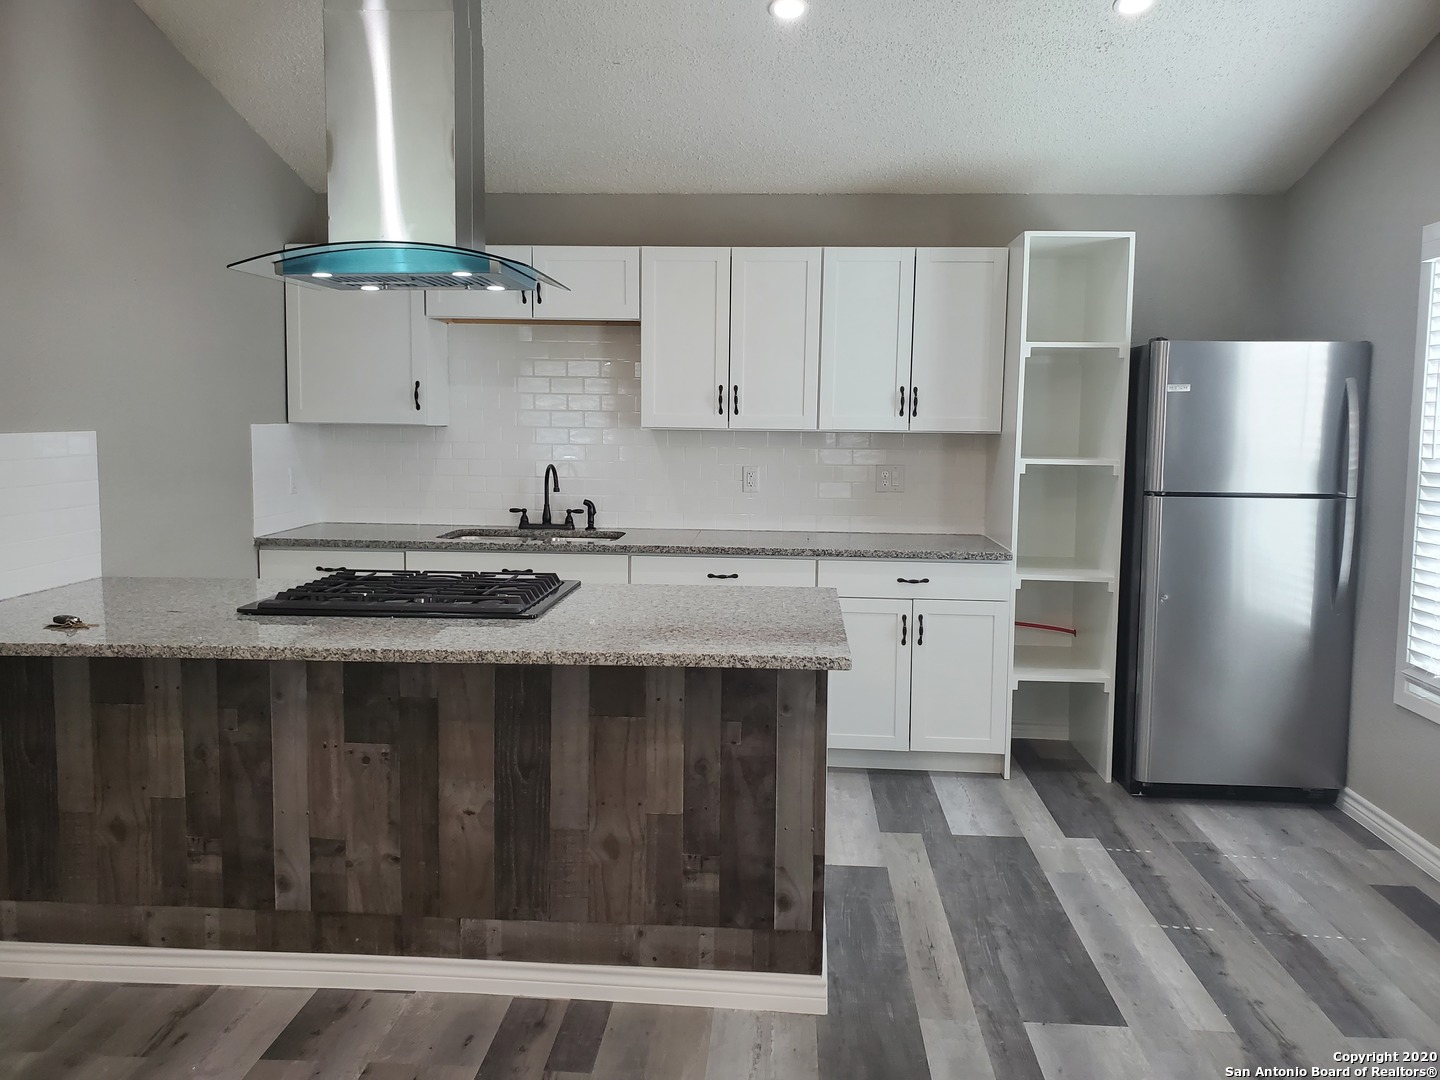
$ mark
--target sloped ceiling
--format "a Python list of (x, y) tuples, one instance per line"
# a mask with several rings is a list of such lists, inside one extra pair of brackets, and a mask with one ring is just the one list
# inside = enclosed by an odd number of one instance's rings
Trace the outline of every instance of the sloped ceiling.
[[(768, 15), (763, 0), (487, 0), (485, 15), (487, 187), (495, 192), (829, 192), (1260, 193), (1286, 190), (1440, 31), (1440, 4), (1432, 0), (1159, 0), (1151, 13), (1130, 22), (1112, 14), (1110, 0), (817, 0), (798, 23), (781, 24)], [(317, 191), (325, 187), (325, 153), (320, 0), (136, 0), (139, 5), (270, 145)]]

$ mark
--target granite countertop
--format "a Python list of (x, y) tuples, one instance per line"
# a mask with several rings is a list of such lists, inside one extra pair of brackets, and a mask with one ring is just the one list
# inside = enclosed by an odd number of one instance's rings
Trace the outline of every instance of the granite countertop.
[[(101, 578), (0, 601), (0, 655), (536, 664), (717, 667), (843, 671), (851, 666), (838, 597), (832, 589), (761, 587), (719, 590), (704, 586), (585, 584), (536, 620), (246, 616), (236, 613), (236, 607), (275, 594), (284, 584), (251, 579)], [(44, 628), (58, 614), (74, 615), (97, 627), (68, 634)]]
[(640, 555), (703, 555), (907, 559), (1008, 562), (1013, 558), (1009, 550), (980, 534), (929, 534), (702, 530), (690, 529), (628, 529), (620, 540), (583, 542), (497, 538), (458, 540), (439, 539), (441, 534), (464, 526), (436, 524), (386, 524), (320, 523), (256, 538), (259, 547), (490, 551), (546, 551)]

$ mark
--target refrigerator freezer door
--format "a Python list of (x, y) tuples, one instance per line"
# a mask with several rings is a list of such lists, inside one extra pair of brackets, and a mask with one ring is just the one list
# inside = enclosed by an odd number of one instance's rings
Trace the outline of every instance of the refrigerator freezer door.
[(1135, 778), (1148, 783), (1263, 786), (1329, 789), (1343, 787), (1348, 727), (1353, 590), (1343, 577), (1342, 552), (1351, 499), (1146, 497), (1144, 525), (1148, 567), (1142, 603)]
[(1150, 350), (1150, 439), (1145, 486), (1147, 491), (1212, 493), (1343, 494), (1348, 476), (1348, 447), (1360, 445), (1359, 434), (1349, 426), (1364, 415), (1363, 393), (1368, 383), (1369, 343), (1251, 342), (1200, 342), (1170, 341)]

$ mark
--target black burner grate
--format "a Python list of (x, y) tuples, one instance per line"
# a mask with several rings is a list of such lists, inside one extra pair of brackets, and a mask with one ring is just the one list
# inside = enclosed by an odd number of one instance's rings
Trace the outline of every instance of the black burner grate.
[(240, 613), (260, 615), (335, 615), (492, 618), (534, 618), (579, 586), (579, 582), (561, 580), (557, 574), (526, 571), (476, 572), (363, 570), (316, 567), (328, 576), (282, 591), (274, 597), (241, 607)]

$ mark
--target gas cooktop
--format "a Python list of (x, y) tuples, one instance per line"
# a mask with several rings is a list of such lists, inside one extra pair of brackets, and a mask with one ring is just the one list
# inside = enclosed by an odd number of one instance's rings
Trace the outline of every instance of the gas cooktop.
[(522, 619), (535, 619), (580, 586), (580, 581), (562, 581), (557, 574), (526, 571), (474, 572), (366, 570), (316, 567), (328, 576), (282, 591), (275, 596), (239, 607), (239, 613), (249, 615), (418, 617)]

